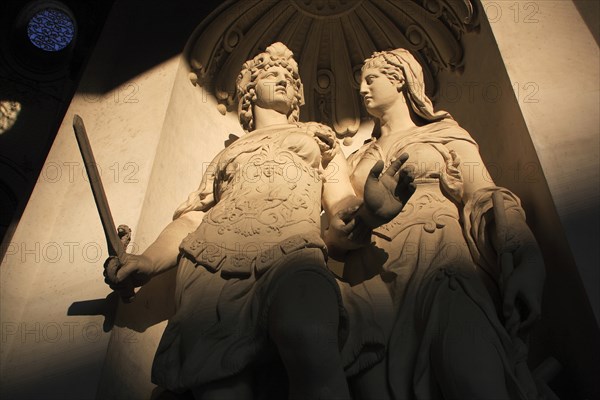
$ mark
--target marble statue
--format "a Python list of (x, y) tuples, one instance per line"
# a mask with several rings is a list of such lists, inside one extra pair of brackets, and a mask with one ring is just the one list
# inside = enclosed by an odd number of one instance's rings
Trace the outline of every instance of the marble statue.
[(352, 185), (361, 198), (366, 178), (374, 164), (383, 161), (387, 166), (405, 152), (410, 159), (401, 167), (413, 173), (416, 190), (397, 217), (373, 231), (372, 245), (346, 253), (344, 276), (352, 285), (383, 275), (393, 299), (394, 317), (388, 325), (389, 340), (386, 360), (354, 380), (355, 399), (537, 399), (536, 389), (526, 365), (527, 350), (523, 337), (539, 315), (545, 272), (541, 253), (529, 228), (518, 198), (507, 189), (495, 186), (490, 180), (474, 139), (444, 111), (434, 111), (431, 101), (425, 94), (421, 67), (412, 55), (404, 49), (374, 53), (363, 65), (360, 91), (366, 108), (376, 121), (373, 137), (349, 157)]
[[(375, 201), (363, 207), (353, 191), (345, 158), (331, 129), (321, 124), (298, 122), (299, 108), (303, 101), (302, 85), (292, 53), (282, 43), (275, 43), (244, 65), (237, 81), (240, 122), (247, 133), (219, 153), (203, 176), (201, 184), (175, 212), (173, 220), (142, 255), (127, 255), (122, 265), (115, 259), (106, 260), (106, 282), (116, 291), (132, 284), (140, 286), (159, 273), (176, 266), (176, 313), (169, 321), (156, 353), (152, 373), (153, 382), (172, 391), (181, 392), (191, 390), (196, 400), (274, 398), (307, 399), (350, 399), (346, 376), (378, 362), (384, 356), (385, 334), (375, 322), (377, 311), (361, 295), (372, 289), (359, 285), (355, 288), (336, 280), (326, 266), (327, 251), (340, 252), (360, 247), (360, 240), (347, 234), (360, 225), (363, 232), (390, 220), (398, 213), (412, 192), (410, 175), (399, 171), (406, 158), (399, 159), (382, 174), (383, 162), (376, 165), (361, 192), (374, 194)], [(275, 390), (271, 366), (284, 365), (289, 382), (289, 393), (256, 393), (261, 390)], [(322, 208), (329, 218), (330, 228), (322, 238), (320, 219)]]

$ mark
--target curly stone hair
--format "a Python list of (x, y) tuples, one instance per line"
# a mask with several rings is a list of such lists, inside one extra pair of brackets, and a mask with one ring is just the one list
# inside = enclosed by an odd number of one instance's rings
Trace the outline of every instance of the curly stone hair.
[(267, 47), (266, 51), (259, 54), (251, 60), (245, 62), (237, 79), (238, 113), (240, 123), (245, 131), (251, 131), (255, 129), (254, 124), (253, 105), (256, 100), (256, 93), (255, 89), (259, 75), (263, 72), (274, 66), (279, 66), (288, 70), (292, 76), (295, 91), (291, 110), (288, 115), (288, 121), (291, 123), (299, 121), (299, 112), (300, 106), (304, 104), (303, 86), (300, 79), (298, 71), (298, 66), (293, 57), (293, 53), (281, 42), (277, 42)]

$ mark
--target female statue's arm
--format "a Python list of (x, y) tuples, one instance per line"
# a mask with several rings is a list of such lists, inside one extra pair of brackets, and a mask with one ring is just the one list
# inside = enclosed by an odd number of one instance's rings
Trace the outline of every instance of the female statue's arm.
[[(464, 213), (471, 215), (481, 215), (480, 226), (485, 226), (483, 238), (474, 239), (480, 241), (489, 238), (488, 243), (476, 243), (479, 248), (491, 244), (499, 258), (504, 253), (510, 253), (513, 260), (512, 266), (497, 262), (501, 270), (499, 276), (503, 299), (503, 312), (506, 320), (505, 325), (513, 335), (517, 330), (529, 327), (540, 316), (541, 299), (545, 277), (545, 268), (541, 252), (533, 235), (525, 221), (524, 213), (516, 197), (508, 191), (495, 185), (475, 145), (466, 141), (457, 141), (446, 144), (448, 148), (456, 153), (460, 159), (460, 168), (463, 184), (463, 204), (467, 211), (479, 206), (482, 213)], [(495, 192), (500, 192), (503, 199), (501, 211), (505, 217), (505, 225), (499, 230), (496, 223), (494, 205), (492, 197)]]
[(329, 255), (335, 258), (340, 258), (347, 250), (360, 247), (358, 243), (352, 241), (350, 235), (355, 228), (355, 216), (363, 202), (356, 196), (351, 184), (349, 176), (349, 168), (346, 160), (342, 152), (338, 151), (333, 158), (328, 164), (324, 172), (325, 180), (323, 188), (322, 205), (326, 215), (329, 221), (329, 225), (324, 233), (324, 241), (328, 247)]
[(329, 227), (325, 232), (324, 238), (332, 257), (340, 259), (347, 250), (354, 249), (370, 243), (372, 229), (391, 221), (400, 212), (410, 196), (414, 191), (412, 171), (400, 169), (409, 157), (405, 154), (401, 155), (383, 174), (384, 162), (376, 162), (369, 172), (364, 185), (364, 203), (356, 195), (351, 183), (348, 164), (340, 151), (328, 166), (335, 162), (334, 167), (337, 174), (331, 179), (326, 180), (323, 193), (323, 206), (329, 218)]

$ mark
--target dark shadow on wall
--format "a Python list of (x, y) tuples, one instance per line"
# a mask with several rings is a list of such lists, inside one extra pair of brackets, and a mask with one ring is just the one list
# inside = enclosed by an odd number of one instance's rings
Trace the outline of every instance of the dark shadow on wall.
[[(3, 382), (0, 392), (3, 399), (19, 399), (76, 400), (82, 400), (82, 394), (87, 394), (85, 398), (93, 399), (97, 386), (98, 366), (103, 355), (98, 355), (98, 357), (85, 359), (81, 357), (76, 360), (69, 359), (69, 362), (53, 362), (52, 365), (55, 370), (41, 376), (28, 376), (21, 381)], [(54, 366), (62, 366), (57, 369)]]
[(175, 296), (175, 282), (176, 268), (153, 278), (149, 283), (138, 289), (135, 297), (131, 303), (123, 303), (118, 292), (112, 292), (104, 299), (85, 299), (72, 303), (66, 314), (70, 316), (93, 316), (100, 315), (104, 317), (103, 328), (104, 332), (112, 331), (114, 326), (125, 327), (138, 332), (144, 332), (150, 327), (168, 319), (174, 314), (175, 308), (174, 300)]
[(573, 2), (596, 41), (596, 43), (600, 45), (600, 2), (597, 0), (573, 0)]
[[(563, 367), (549, 386), (562, 399), (582, 400), (600, 398), (600, 383), (597, 378), (600, 373), (600, 332), (580, 275), (581, 265), (577, 265), (564, 229), (570, 227), (569, 232), (576, 231), (578, 226), (586, 226), (599, 220), (591, 214), (569, 215), (567, 220), (560, 219), (519, 104), (489, 25), (486, 21), (482, 21), (480, 35), (464, 35), (465, 55), (465, 72), (459, 76), (445, 74), (440, 82), (441, 94), (435, 107), (448, 110), (479, 144), (482, 158), (494, 183), (509, 189), (520, 197), (528, 222), (542, 250), (547, 271), (542, 310), (542, 318), (531, 333), (529, 359), (530, 366), (534, 369), (547, 359), (554, 357)], [(598, 242), (597, 230), (581, 240)], [(587, 242), (581, 246), (598, 246)], [(600, 290), (596, 283), (594, 296)]]
[(0, 249), (0, 254), (2, 258), (30, 196), (58, 129), (71, 100), (84, 67), (100, 33), (103, 25), (115, 0), (90, 0), (83, 2), (75, 0), (62, 0), (61, 3), (72, 12), (77, 26), (77, 33), (72, 44), (63, 51), (48, 52), (34, 46), (27, 35), (27, 24), (36, 7), (44, 7), (44, 2), (16, 0), (4, 0), (0, 5), (0, 92), (4, 99), (19, 103), (20, 108), (13, 125), (0, 135), (0, 169), (8, 165), (17, 169), (24, 179), (10, 180), (4, 174), (5, 182), (16, 197), (16, 204), (11, 206), (9, 223), (3, 223), (2, 239), (4, 244)]
[[(97, 61), (88, 65), (88, 73), (92, 70), (90, 76), (102, 77), (99, 79), (85, 79), (85, 86), (78, 88), (80, 92), (93, 96), (99, 96), (134, 81), (136, 77), (181, 53), (194, 30), (210, 13), (223, 2), (219, 0), (208, 0), (193, 2), (188, 1), (178, 2), (176, 6), (149, 6), (146, 1), (134, 0), (125, 2), (116, 1), (105, 27), (106, 35), (99, 39), (107, 43), (119, 43), (119, 46), (99, 46), (101, 54), (96, 54), (91, 61)], [(92, 71), (99, 70), (97, 74)], [(143, 13), (143, 18), (138, 17)], [(126, 37), (127, 41), (122, 40)]]
[[(19, 46), (13, 46), (15, 30), (23, 10), (35, 1), (10, 0), (0, 2), (0, 70), (0, 85), (6, 98), (0, 99), (20, 102), (22, 109), (14, 126), (0, 137), (0, 156), (8, 157), (11, 162), (27, 170), (27, 181), (18, 187), (10, 184), (10, 190), (17, 195), (17, 204), (11, 207), (11, 221), (3, 225), (2, 234), (5, 245), (0, 248), (0, 257), (2, 257), (24, 210), (62, 120), (76, 91), (82, 93), (89, 102), (97, 102), (100, 96), (120, 87), (131, 91), (129, 84), (138, 76), (180, 53), (197, 25), (217, 7), (221, 4), (221, 0), (187, 1), (178, 2), (176, 6), (169, 6), (137, 0), (91, 0), (87, 1), (61, 0), (73, 12), (78, 28), (75, 45), (72, 52), (57, 71), (45, 71), (38, 59), (23, 49), (29, 45), (26, 38), (19, 36), (24, 42)], [(98, 78), (85, 80), (93, 83), (78, 87), (84, 71)], [(98, 40), (105, 41), (105, 53), (97, 55), (95, 49)], [(102, 31), (110, 31), (111, 35), (103, 35)], [(123, 97), (130, 93), (123, 91)]]

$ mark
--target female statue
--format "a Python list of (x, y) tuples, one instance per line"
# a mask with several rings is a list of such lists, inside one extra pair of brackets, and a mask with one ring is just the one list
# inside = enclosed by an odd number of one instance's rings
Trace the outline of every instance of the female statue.
[[(379, 392), (382, 399), (536, 399), (536, 390), (525, 364), (526, 350), (518, 335), (538, 318), (545, 272), (540, 251), (528, 227), (518, 198), (508, 190), (495, 186), (490, 180), (474, 140), (445, 111), (434, 112), (431, 101), (425, 94), (421, 67), (407, 50), (399, 49), (376, 53), (364, 62), (360, 90), (366, 109), (376, 120), (375, 136), (349, 158), (352, 184), (360, 198), (368, 172), (379, 159), (388, 165), (405, 152), (411, 157), (402, 168), (412, 170), (416, 190), (400, 214), (390, 222), (373, 231), (373, 245), (347, 253), (344, 276), (353, 284), (381, 274), (385, 275), (393, 298), (395, 314), (391, 327), (387, 360), (357, 380), (357, 399), (374, 398), (372, 393)], [(506, 262), (499, 264), (496, 257), (501, 253)], [(390, 392), (382, 393), (380, 389), (387, 386)], [(509, 260), (514, 259), (514, 272)]]
[[(107, 282), (118, 291), (129, 279), (139, 285), (166, 269), (177, 266), (176, 313), (169, 321), (156, 354), (153, 367), (153, 382), (173, 391), (192, 390), (196, 399), (252, 399), (261, 378), (259, 372), (280, 358), (289, 378), (289, 399), (350, 399), (344, 370), (380, 357), (384, 346), (384, 336), (369, 317), (368, 303), (355, 299), (345, 309), (342, 298), (352, 291), (342, 285), (342, 291), (325, 265), (327, 247), (321, 236), (320, 219), (321, 205), (331, 218), (331, 225), (345, 229), (353, 229), (342, 217), (358, 212), (368, 216), (370, 211), (361, 211), (349, 180), (346, 161), (330, 128), (316, 123), (298, 123), (299, 108), (303, 101), (302, 86), (292, 54), (282, 43), (276, 43), (244, 65), (237, 81), (240, 122), (247, 133), (217, 155), (204, 175), (199, 188), (175, 211), (174, 219), (142, 255), (129, 255), (124, 265), (107, 262)], [(327, 237), (330, 249), (354, 246), (333, 231)], [(393, 179), (401, 164), (397, 164), (384, 174), (386, 179)], [(347, 318), (355, 312), (366, 319), (359, 324)], [(388, 195), (395, 212), (399, 212), (401, 204)], [(372, 178), (369, 188), (384, 184)], [(370, 349), (378, 349), (378, 355), (369, 354)], [(376, 214), (380, 203), (370, 208)]]

